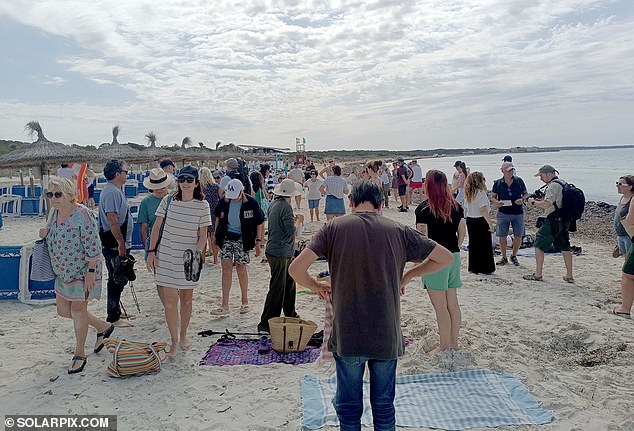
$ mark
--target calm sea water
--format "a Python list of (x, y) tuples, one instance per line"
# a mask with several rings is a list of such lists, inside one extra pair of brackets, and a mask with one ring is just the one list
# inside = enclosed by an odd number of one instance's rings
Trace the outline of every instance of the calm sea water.
[[(511, 153), (517, 173), (525, 182), (529, 193), (537, 189), (543, 184), (538, 177), (533, 176), (542, 165), (547, 164), (551, 165), (560, 172), (560, 178), (575, 185), (583, 190), (588, 201), (601, 201), (615, 204), (619, 198), (615, 184), (619, 177), (623, 175), (634, 174), (634, 168), (631, 164), (634, 160), (634, 148), (621, 149), (566, 150), (557, 152), (539, 153)], [(454, 171), (453, 165), (456, 160), (461, 160), (473, 171), (482, 171), (486, 177), (488, 189), (491, 189), (494, 180), (501, 177), (500, 168), (504, 154), (485, 155), (468, 155), (419, 159), (418, 163), (422, 166), (424, 172), (429, 169), (438, 169), (452, 176)]]

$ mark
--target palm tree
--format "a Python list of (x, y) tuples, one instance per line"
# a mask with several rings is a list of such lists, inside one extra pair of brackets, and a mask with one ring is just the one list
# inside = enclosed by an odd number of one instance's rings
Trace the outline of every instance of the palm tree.
[(186, 149), (191, 143), (192, 142), (190, 137), (187, 136), (183, 138), (181, 146), (181, 149)]
[(157, 136), (155, 132), (153, 131), (149, 131), (145, 136), (146, 139), (147, 137), (148, 143), (149, 143), (151, 148), (155, 148), (156, 146)]
[(52, 142), (46, 138), (44, 134), (41, 126), (38, 121), (29, 121), (25, 126), (25, 130), (32, 139), (37, 134), (37, 140), (33, 142), (34, 144), (41, 143), (48, 143)]
[(120, 131), (120, 127), (121, 126), (117, 125), (113, 127), (112, 131), (113, 139), (112, 144), (119, 144), (117, 138)]

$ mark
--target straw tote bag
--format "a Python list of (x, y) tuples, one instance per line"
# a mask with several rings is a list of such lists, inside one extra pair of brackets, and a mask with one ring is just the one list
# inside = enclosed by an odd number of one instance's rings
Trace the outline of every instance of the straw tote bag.
[[(48, 282), (55, 279), (56, 277), (52, 267), (51, 260), (46, 239), (36, 240), (32, 248), (31, 268), (30, 275), (30, 280), (38, 282)], [(49, 230), (52, 223), (54, 213), (57, 214), (56, 210), (52, 210), (47, 221), (47, 226)]]

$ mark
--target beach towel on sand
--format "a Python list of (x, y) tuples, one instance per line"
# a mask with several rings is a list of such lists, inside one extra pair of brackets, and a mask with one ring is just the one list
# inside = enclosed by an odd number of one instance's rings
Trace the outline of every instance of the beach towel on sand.
[[(553, 419), (552, 414), (540, 407), (540, 403), (533, 398), (523, 384), (514, 377), (497, 373), (487, 370), (467, 370), (449, 373), (409, 375), (397, 377), (395, 404), (397, 426), (406, 427), (423, 427), (450, 430), (461, 430), (477, 427), (495, 427), (505, 425), (536, 424), (550, 423)], [(301, 382), (301, 391), (303, 407), (302, 426), (312, 430), (325, 426), (338, 426), (338, 421), (332, 402), (336, 388), (336, 378), (323, 379), (313, 376), (305, 376)], [(362, 425), (369, 427), (373, 425), (369, 400), (369, 383), (364, 381), (364, 410), (362, 418)]]
[(266, 339), (265, 343), (259, 340), (243, 339), (221, 339), (210, 347), (206, 354), (200, 361), (199, 365), (245, 365), (249, 364), (254, 365), (262, 365), (272, 363), (302, 364), (316, 361), (319, 357), (321, 349), (316, 347), (308, 346), (304, 352), (282, 354), (275, 351), (271, 348), (271, 339)]

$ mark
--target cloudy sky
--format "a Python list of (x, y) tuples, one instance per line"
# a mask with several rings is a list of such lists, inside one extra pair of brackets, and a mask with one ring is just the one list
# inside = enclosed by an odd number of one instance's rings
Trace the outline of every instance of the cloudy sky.
[(40, 120), (48, 139), (67, 143), (98, 144), (111, 140), (111, 127), (121, 125), (120, 141), (142, 143), (146, 132), (156, 130), (159, 145), (171, 145), (190, 135), (193, 141), (293, 147), (296, 137), (306, 137), (309, 149), (389, 149), (634, 144), (634, 0), (424, 0), (280, 1), (170, 0), (150, 1), (0, 0), (0, 139), (29, 140), (22, 129), (29, 120)]

